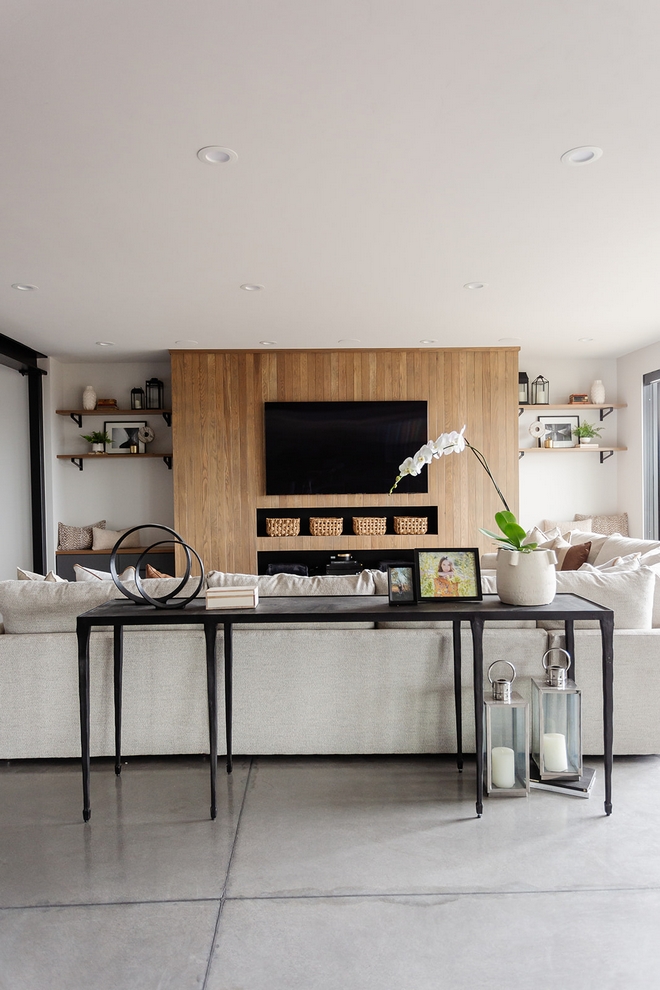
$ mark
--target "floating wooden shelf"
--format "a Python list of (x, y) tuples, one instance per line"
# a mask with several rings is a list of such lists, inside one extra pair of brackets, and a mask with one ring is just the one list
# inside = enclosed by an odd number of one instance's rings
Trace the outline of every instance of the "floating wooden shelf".
[(173, 454), (171, 453), (144, 453), (130, 454), (85, 453), (83, 454), (58, 454), (56, 459), (63, 459), (70, 460), (81, 472), (83, 469), (83, 461), (87, 459), (98, 460), (129, 459), (133, 460), (141, 458), (161, 458), (166, 464), (171, 471)]
[(575, 411), (580, 409), (595, 410), (600, 410), (600, 422), (615, 409), (627, 408), (627, 403), (606, 403), (602, 404), (582, 403), (552, 404), (519, 404), (519, 417), (526, 410), (542, 411), (567, 410)]
[(171, 421), (172, 409), (120, 409), (112, 407), (98, 408), (92, 410), (84, 409), (78, 409), (56, 410), (56, 415), (68, 416), (80, 427), (82, 427), (82, 416), (120, 416), (134, 418), (142, 418), (144, 414), (155, 415), (162, 415), (167, 425), (171, 427)]
[(601, 464), (616, 452), (622, 452), (628, 449), (625, 447), (579, 445), (571, 447), (556, 447), (552, 448), (538, 447), (519, 448), (519, 458), (522, 458), (525, 454), (534, 453), (550, 454), (573, 453), (599, 453)]

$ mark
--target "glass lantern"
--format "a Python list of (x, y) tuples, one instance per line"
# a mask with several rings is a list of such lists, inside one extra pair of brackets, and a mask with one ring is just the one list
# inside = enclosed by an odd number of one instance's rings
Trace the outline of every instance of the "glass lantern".
[(545, 404), (549, 404), (549, 381), (540, 375), (531, 383), (531, 403), (535, 405)]
[(136, 387), (131, 390), (131, 409), (138, 410), (145, 408), (145, 394), (143, 389), (139, 387)]
[(527, 373), (523, 372), (519, 372), (519, 395), (518, 399), (519, 405), (524, 405), (529, 403), (529, 379)]
[(146, 391), (146, 409), (164, 409), (164, 386), (163, 382), (156, 378), (146, 381), (145, 387)]
[[(581, 704), (581, 692), (567, 676), (571, 663), (570, 654), (565, 650), (556, 648), (547, 651), (541, 660), (546, 671), (545, 679), (532, 678), (532, 755), (540, 780), (576, 780), (582, 776)], [(553, 653), (563, 654), (566, 661), (565, 666), (550, 664), (548, 657)]]
[[(495, 661), (488, 669), (488, 678), (492, 686), (492, 696), (484, 698), (485, 716), (485, 730), (484, 735), (485, 755), (484, 764), (486, 769), (485, 782), (486, 793), (491, 796), (513, 797), (528, 796), (530, 787), (529, 762), (529, 704), (511, 687), (516, 675), (515, 667), (508, 661)], [(511, 669), (512, 679), (500, 678), (493, 680), (490, 672), (497, 663), (506, 663)]]

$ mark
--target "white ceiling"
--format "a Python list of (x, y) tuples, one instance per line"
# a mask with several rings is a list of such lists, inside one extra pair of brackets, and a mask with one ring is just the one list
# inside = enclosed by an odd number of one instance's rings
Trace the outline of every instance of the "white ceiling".
[[(0, 154), (0, 331), (60, 359), (133, 359), (165, 351), (181, 339), (195, 339), (201, 347), (253, 347), (266, 338), (283, 347), (332, 347), (342, 338), (358, 338), (362, 347), (417, 346), (422, 338), (459, 346), (497, 345), (501, 338), (519, 338), (524, 348), (578, 356), (622, 354), (660, 339), (660, 4), (651, 0), (254, 0), (3, 0), (0, 10), (1, 149)], [(605, 153), (595, 164), (578, 168), (561, 165), (560, 154), (579, 145), (598, 145)], [(201, 164), (195, 153), (208, 144), (235, 149), (238, 161), (221, 167)], [(34, 283), (39, 292), (17, 292), (13, 282)], [(479, 292), (462, 288), (472, 279), (489, 283)], [(239, 290), (244, 282), (264, 284), (261, 293)], [(115, 348), (97, 348), (97, 340), (114, 340)]]

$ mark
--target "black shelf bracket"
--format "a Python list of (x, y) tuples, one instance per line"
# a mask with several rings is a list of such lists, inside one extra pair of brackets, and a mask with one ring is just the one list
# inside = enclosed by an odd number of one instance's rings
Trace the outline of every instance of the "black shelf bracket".
[(70, 413), (70, 417), (78, 427), (78, 428), (82, 428), (82, 414), (74, 413)]
[(609, 450), (611, 451), (600, 451), (600, 462), (601, 464), (607, 459), (613, 456), (614, 451)]
[(164, 455), (163, 458), (164, 463), (165, 463), (170, 471), (172, 468), (172, 456), (170, 455)]
[(614, 406), (608, 406), (608, 407), (600, 409), (600, 421), (602, 422), (606, 416), (610, 415), (613, 411)]
[(523, 406), (519, 406), (518, 411), (519, 419), (522, 415), (524, 411), (524, 407)]
[(71, 463), (78, 467), (78, 471), (83, 471), (83, 457), (71, 457), (70, 459)]
[(524, 456), (524, 451), (519, 451), (519, 460), (521, 460)]
[(171, 427), (171, 412), (163, 412), (162, 415), (168, 427)]

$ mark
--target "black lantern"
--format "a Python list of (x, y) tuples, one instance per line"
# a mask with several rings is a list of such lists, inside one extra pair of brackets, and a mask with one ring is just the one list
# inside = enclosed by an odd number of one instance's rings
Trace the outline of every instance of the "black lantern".
[(540, 375), (531, 383), (531, 403), (536, 405), (549, 404), (549, 381)]
[(145, 408), (145, 394), (143, 389), (139, 387), (136, 387), (131, 390), (131, 409), (140, 410)]
[(146, 381), (146, 409), (164, 409), (164, 387), (163, 382), (156, 378)]
[(519, 372), (519, 398), (518, 396), (519, 405), (529, 404), (529, 379), (527, 373), (523, 372)]

